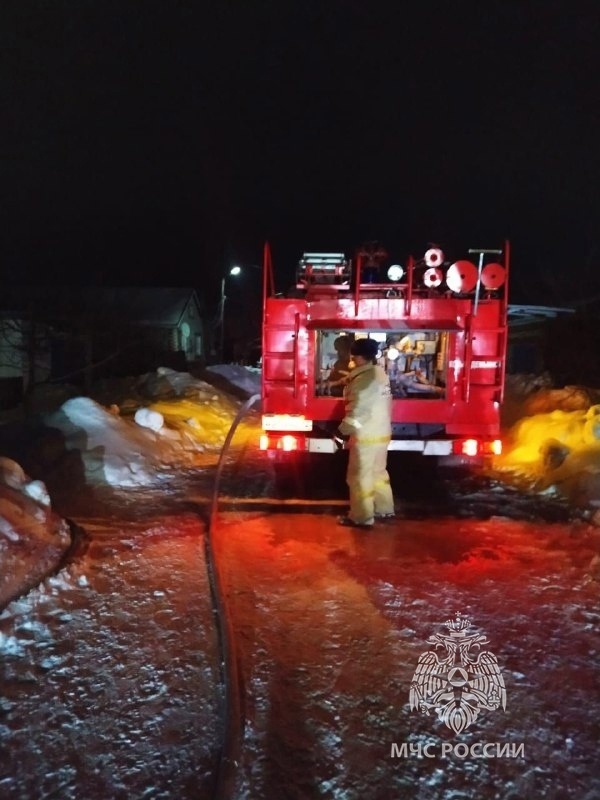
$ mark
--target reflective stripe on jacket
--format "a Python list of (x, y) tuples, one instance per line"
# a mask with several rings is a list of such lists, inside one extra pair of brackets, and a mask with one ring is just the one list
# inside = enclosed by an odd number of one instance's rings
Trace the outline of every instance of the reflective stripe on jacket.
[(345, 416), (339, 427), (342, 434), (356, 437), (357, 441), (365, 444), (387, 442), (391, 436), (391, 420), (392, 398), (388, 376), (380, 366), (368, 364), (355, 368), (351, 373), (344, 393), (345, 403)]

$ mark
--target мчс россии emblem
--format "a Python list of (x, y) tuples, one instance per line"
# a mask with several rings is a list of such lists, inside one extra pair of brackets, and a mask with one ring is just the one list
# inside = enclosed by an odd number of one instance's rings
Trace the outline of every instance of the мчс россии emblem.
[[(495, 655), (487, 650), (482, 651), (481, 646), (489, 641), (484, 635), (476, 633), (468, 635), (467, 631), (471, 627), (469, 618), (457, 613), (455, 619), (446, 621), (449, 634), (432, 634), (427, 643), (436, 647), (420, 655), (411, 685), (409, 698), (411, 711), (418, 709), (424, 714), (429, 714), (433, 708), (440, 720), (456, 733), (460, 733), (475, 721), (481, 710), (495, 710), (500, 706), (506, 710), (506, 691), (503, 677)], [(445, 652), (437, 653), (442, 647)]]

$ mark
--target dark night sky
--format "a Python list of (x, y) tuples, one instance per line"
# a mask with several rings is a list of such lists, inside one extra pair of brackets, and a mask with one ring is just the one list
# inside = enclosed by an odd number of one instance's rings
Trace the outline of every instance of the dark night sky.
[(514, 301), (555, 303), (600, 290), (600, 252), (595, 239), (600, 222), (599, 76), (595, 56), (600, 17), (596, 2), (401, 2), (262, 1), (213, 2), (130, 0), (5, 0), (0, 10), (2, 121), (1, 135), (2, 181), (0, 264), (4, 281), (32, 280), (36, 270), (70, 282), (127, 284), (216, 286), (226, 265), (235, 261), (259, 262), (264, 238), (270, 239), (276, 265), (289, 277), (302, 250), (351, 250), (363, 241), (377, 238), (397, 255), (421, 254), (430, 241), (442, 245), (451, 256), (464, 257), (469, 246), (499, 246), (507, 236), (512, 241)]

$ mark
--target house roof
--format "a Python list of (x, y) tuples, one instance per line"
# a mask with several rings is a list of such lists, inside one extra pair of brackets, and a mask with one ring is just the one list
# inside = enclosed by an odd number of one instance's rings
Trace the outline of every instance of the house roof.
[(57, 286), (49, 287), (7, 287), (1, 292), (0, 309), (4, 315), (24, 315), (32, 302), (37, 305), (42, 304), (47, 310), (50, 305), (59, 316), (63, 313), (72, 313), (75, 308), (81, 314), (121, 315), (138, 324), (146, 324), (176, 326), (180, 321), (189, 303), (194, 303), (199, 315), (201, 311), (200, 301), (195, 290), (191, 288), (149, 287), (63, 287)]
[(510, 327), (533, 324), (543, 322), (549, 319), (553, 319), (562, 314), (571, 314), (575, 313), (575, 309), (571, 308), (530, 305), (508, 304), (508, 322)]

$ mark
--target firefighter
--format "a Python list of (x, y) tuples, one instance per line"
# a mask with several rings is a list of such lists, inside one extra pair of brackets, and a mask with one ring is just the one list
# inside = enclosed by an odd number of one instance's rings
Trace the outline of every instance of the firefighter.
[(391, 436), (391, 419), (392, 399), (389, 380), (383, 368), (375, 364), (379, 344), (371, 339), (359, 339), (352, 343), (351, 350), (355, 366), (350, 375), (344, 392), (345, 404), (345, 415), (338, 429), (342, 438), (349, 438), (349, 457), (347, 473), (347, 482), (349, 487), (350, 507), (348, 515), (338, 519), (340, 525), (370, 529), (376, 519), (392, 518), (394, 514), (394, 504), (387, 467), (387, 451)]

